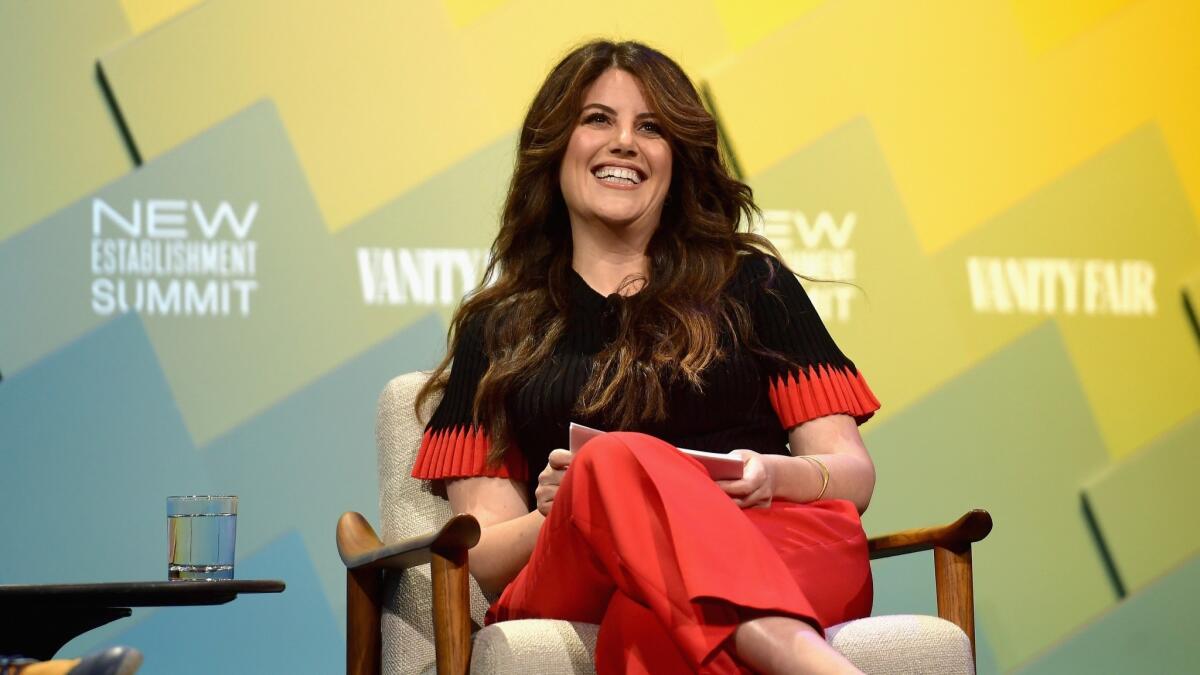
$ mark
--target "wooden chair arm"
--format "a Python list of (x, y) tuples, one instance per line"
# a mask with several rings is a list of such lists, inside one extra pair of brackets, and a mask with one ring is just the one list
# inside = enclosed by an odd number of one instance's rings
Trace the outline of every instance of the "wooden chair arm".
[(347, 569), (347, 673), (353, 675), (378, 675), (381, 670), (381, 628), (383, 569), (406, 569), (427, 562), (431, 563), (435, 644), (438, 675), (465, 675), (470, 668), (471, 628), (468, 561), (468, 550), (479, 542), (480, 526), (474, 517), (464, 514), (454, 516), (439, 530), (388, 545), (383, 544), (371, 526), (361, 514), (348, 511), (338, 521), (336, 536), (339, 553)]
[(973, 595), (973, 572), (971, 554), (971, 544), (982, 540), (990, 533), (993, 523), (990, 515), (986, 510), (976, 509), (966, 513), (953, 523), (938, 527), (912, 529), (869, 539), (870, 559), (875, 559), (933, 549), (938, 612), (939, 616), (959, 626), (969, 638), (974, 660), (975, 650)]
[(871, 538), (868, 543), (871, 559), (877, 559), (937, 548), (960, 548), (982, 540), (990, 533), (993, 523), (989, 513), (981, 509), (976, 509), (968, 512), (954, 522), (943, 526), (911, 529)]
[[(337, 525), (337, 547), (347, 570), (347, 673), (355, 675), (376, 675), (380, 672), (382, 585), (382, 569), (405, 569), (431, 561), (437, 674), (466, 675), (470, 664), (470, 616), (467, 553), (480, 539), (480, 524), (467, 514), (452, 517), (441, 529), (385, 546), (363, 515), (350, 511), (342, 516)], [(967, 513), (953, 523), (937, 527), (910, 529), (869, 539), (870, 558), (875, 559), (934, 549), (939, 616), (960, 626), (969, 637), (974, 651), (973, 592), (970, 545), (987, 537), (993, 527), (989, 512), (977, 509)]]
[(367, 520), (358, 512), (346, 512), (340, 519), (337, 526), (337, 545), (340, 556), (347, 569), (405, 569), (430, 562), (432, 550), (469, 549), (477, 544), (481, 533), (480, 526), (475, 518), (466, 514), (457, 515), (451, 518), (438, 530), (413, 537), (387, 545), (383, 544)]

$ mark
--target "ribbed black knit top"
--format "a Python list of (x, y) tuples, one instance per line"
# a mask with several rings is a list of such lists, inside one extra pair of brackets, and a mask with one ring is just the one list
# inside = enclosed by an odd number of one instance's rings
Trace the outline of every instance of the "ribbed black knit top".
[[(856, 368), (832, 340), (798, 280), (769, 256), (745, 255), (726, 291), (745, 304), (762, 347), (786, 356), (794, 366), (753, 354), (737, 340), (725, 339), (723, 345), (738, 345), (704, 372), (704, 387), (699, 391), (686, 382), (670, 386), (667, 419), (623, 430), (645, 432), (682, 447), (721, 453), (744, 447), (762, 453), (787, 454), (787, 430), (808, 420), (829, 414), (850, 414), (862, 423), (880, 406)], [(572, 270), (566, 333), (545, 365), (508, 402), (515, 447), (499, 467), (486, 463), (488, 445), (486, 429), (474, 423), (471, 412), (477, 384), (488, 367), (480, 323), (467, 321), (458, 342), (444, 396), (427, 427), (412, 475), (419, 478), (442, 479), (480, 475), (505, 476), (526, 482), (530, 495), (552, 449), (567, 447), (570, 421), (605, 429), (604, 421), (580, 417), (572, 412), (578, 396), (588, 378), (595, 357), (616, 334), (621, 295), (600, 295)]]

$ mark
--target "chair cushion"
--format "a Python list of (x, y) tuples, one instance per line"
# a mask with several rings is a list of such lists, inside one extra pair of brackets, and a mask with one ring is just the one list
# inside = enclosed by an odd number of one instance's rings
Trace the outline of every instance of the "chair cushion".
[[(974, 673), (970, 643), (965, 633), (954, 624), (936, 617), (905, 615), (894, 615), (868, 618), (840, 624), (826, 630), (830, 643), (865, 673), (953, 675), (970, 675)], [(593, 655), (598, 631), (597, 625), (551, 620), (519, 620), (489, 625), (475, 634), (471, 671), (478, 674), (489, 673), (594, 673)]]
[(555, 620), (513, 620), (490, 625), (477, 632), (472, 646), (471, 673), (518, 673), (525, 675), (589, 674), (594, 672), (593, 656), (599, 627), (594, 624), (577, 623)]
[(918, 615), (887, 615), (851, 621), (828, 628), (825, 634), (830, 644), (865, 673), (970, 675), (974, 673), (974, 665), (970, 641), (966, 634), (955, 624), (937, 617)]

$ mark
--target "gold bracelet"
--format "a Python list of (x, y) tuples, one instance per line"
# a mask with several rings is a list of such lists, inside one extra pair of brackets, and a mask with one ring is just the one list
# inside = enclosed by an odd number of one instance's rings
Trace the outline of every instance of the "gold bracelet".
[(829, 484), (830, 477), (830, 473), (825, 463), (815, 457), (806, 455), (799, 455), (799, 457), (816, 465), (821, 473), (822, 477), (822, 485), (819, 493), (813, 501), (819, 501), (825, 494)]

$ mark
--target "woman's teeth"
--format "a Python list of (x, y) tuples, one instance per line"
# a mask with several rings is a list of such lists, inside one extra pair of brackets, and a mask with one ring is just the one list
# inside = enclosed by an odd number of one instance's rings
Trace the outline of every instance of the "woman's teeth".
[(594, 175), (600, 180), (616, 184), (639, 184), (641, 179), (637, 171), (622, 167), (606, 166), (602, 166), (594, 171)]

